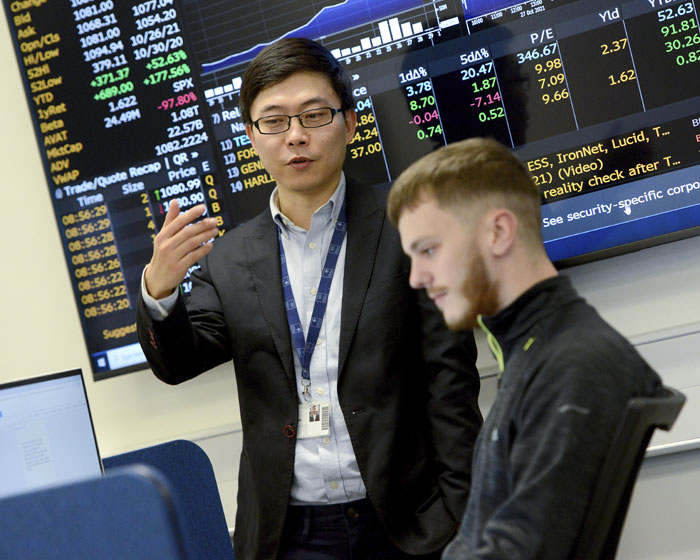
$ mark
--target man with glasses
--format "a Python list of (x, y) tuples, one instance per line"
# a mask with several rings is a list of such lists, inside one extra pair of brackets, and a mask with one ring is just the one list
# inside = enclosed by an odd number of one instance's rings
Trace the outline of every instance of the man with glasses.
[[(173, 205), (154, 243), (154, 255), (144, 274), (138, 314), (139, 338), (156, 376), (169, 383), (179, 383), (230, 359), (234, 361), (243, 430), (237, 513), (234, 541), (237, 559), (436, 558), (455, 532), (469, 492), (472, 447), (482, 419), (476, 403), (479, 385), (473, 336), (448, 332), (435, 305), (408, 285), (409, 262), (401, 250), (398, 234), (385, 218), (386, 193), (358, 184), (345, 176), (342, 167), (356, 124), (351, 84), (344, 70), (325, 48), (306, 39), (285, 39), (266, 48), (251, 63), (243, 79), (240, 102), (248, 136), (266, 169), (277, 182), (268, 210), (212, 243), (204, 243), (216, 233), (212, 219), (197, 220), (205, 210), (201, 206), (182, 213)], [(202, 268), (193, 275), (193, 287), (186, 304), (176, 287), (197, 260)]]

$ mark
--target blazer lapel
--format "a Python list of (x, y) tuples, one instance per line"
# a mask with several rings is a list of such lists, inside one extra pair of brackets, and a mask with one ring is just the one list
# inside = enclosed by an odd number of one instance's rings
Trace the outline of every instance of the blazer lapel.
[(363, 186), (348, 180), (346, 195), (346, 204), (348, 224), (341, 320), (338, 369), (341, 374), (358, 322), (377, 254), (378, 244), (385, 214), (384, 210), (378, 206), (369, 187)]
[[(292, 349), (281, 281), (281, 272), (277, 228), (268, 213), (256, 218), (250, 233), (244, 239), (244, 245), (247, 259), (262, 313), (287, 374), (291, 380), (295, 379)], [(257, 320), (251, 316), (251, 321)]]

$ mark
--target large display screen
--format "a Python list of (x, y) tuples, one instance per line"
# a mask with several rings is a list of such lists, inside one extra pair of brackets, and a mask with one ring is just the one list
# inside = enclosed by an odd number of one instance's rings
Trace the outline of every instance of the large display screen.
[(3, 0), (24, 83), (96, 380), (144, 367), (145, 359), (136, 341), (134, 312), (142, 269), (151, 256), (152, 242), (172, 199), (185, 208), (204, 201), (223, 233), (264, 210), (274, 183), (249, 143), (238, 107), (240, 83), (247, 63), (267, 44), (286, 35), (314, 38), (327, 46), (351, 73), (359, 127), (348, 149), (346, 174), (383, 189), (414, 160), (446, 143), (473, 136), (492, 136), (509, 146), (526, 162), (542, 193), (542, 229), (549, 256), (561, 266), (697, 233), (700, 223), (700, 41), (696, 0), (531, 0), (524, 2), (489, 0)]

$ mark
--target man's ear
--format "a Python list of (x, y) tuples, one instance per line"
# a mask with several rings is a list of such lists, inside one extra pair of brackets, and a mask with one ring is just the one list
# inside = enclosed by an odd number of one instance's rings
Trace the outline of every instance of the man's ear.
[(255, 144), (256, 144), (253, 132), (253, 126), (251, 123), (247, 123), (246, 126), (246, 134), (251, 142), (252, 145), (255, 150), (256, 148)]
[(507, 254), (511, 250), (515, 243), (517, 237), (518, 227), (518, 221), (516, 216), (510, 210), (503, 208), (497, 208), (489, 211), (485, 217), (486, 231), (489, 249), (491, 253), (494, 257), (501, 257)]
[(352, 140), (354, 136), (357, 124), (357, 116), (354, 108), (350, 108), (344, 112), (344, 117), (346, 132), (346, 144), (349, 144)]

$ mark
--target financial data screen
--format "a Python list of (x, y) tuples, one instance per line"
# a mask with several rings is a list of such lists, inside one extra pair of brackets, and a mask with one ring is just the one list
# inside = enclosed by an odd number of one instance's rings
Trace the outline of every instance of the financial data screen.
[[(183, 208), (204, 202), (222, 234), (264, 210), (274, 185), (247, 138), (238, 105), (242, 76), (249, 61), (266, 45), (284, 36), (318, 39), (345, 65), (352, 78), (358, 129), (347, 150), (346, 175), (384, 189), (414, 160), (442, 145), (473, 136), (492, 136), (513, 149), (525, 162), (541, 190), (543, 236), (550, 257), (562, 266), (697, 233), (700, 222), (700, 38), (696, 0), (537, 0), (522, 2), (490, 0), (146, 0), (4, 0), (66, 257), (96, 380), (143, 367), (145, 360), (135, 338), (135, 309), (141, 273), (151, 254), (152, 242), (173, 199)], [(186, 294), (192, 287), (187, 277), (181, 287)]]

